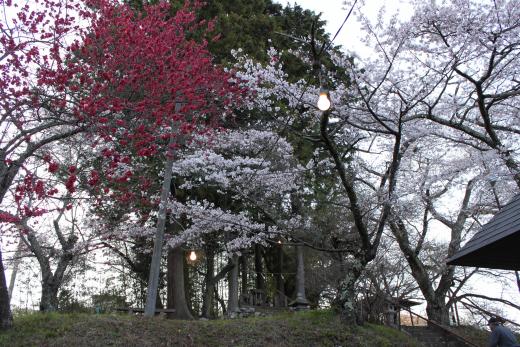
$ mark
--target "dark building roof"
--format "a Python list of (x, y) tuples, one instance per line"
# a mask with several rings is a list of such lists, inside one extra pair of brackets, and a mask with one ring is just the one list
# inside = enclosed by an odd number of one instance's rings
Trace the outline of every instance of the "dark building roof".
[(419, 305), (422, 303), (420, 302), (405, 298), (395, 298), (393, 297), (386, 300), (390, 303), (400, 307), (409, 308), (413, 306)]
[(457, 265), (512, 270), (520, 270), (520, 194), (517, 195), (507, 204), (478, 232), (453, 256), (447, 260), (447, 265)]

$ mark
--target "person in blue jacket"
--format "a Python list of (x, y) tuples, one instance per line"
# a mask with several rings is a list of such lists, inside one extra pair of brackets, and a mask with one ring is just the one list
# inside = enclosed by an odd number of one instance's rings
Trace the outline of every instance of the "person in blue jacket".
[(512, 331), (502, 325), (503, 321), (496, 317), (491, 317), (488, 322), (488, 325), (491, 331), (491, 334), (489, 338), (488, 347), (520, 347), (515, 336)]

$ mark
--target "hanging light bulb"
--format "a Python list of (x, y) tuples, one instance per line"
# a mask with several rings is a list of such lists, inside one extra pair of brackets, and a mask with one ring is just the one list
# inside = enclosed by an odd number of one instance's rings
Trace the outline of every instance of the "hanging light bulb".
[(195, 261), (197, 258), (196, 252), (195, 251), (191, 251), (189, 257), (189, 258), (191, 261)]
[(317, 103), (317, 107), (322, 111), (325, 111), (329, 109), (331, 105), (331, 103), (328, 91), (327, 90), (322, 88), (320, 91), (319, 96)]

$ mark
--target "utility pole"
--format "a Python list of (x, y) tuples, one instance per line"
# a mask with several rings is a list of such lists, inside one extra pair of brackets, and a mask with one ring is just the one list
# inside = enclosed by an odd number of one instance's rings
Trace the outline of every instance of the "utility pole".
[[(170, 137), (166, 154), (166, 159), (164, 169), (164, 178), (161, 191), (158, 218), (151, 264), (150, 268), (148, 285), (147, 290), (147, 296), (144, 315), (148, 317), (153, 317), (155, 314), (155, 308), (159, 282), (159, 278), (165, 227), (167, 214), (167, 207), (171, 186), (172, 172), (172, 168), (174, 160), (173, 152), (174, 138), (174, 127), (172, 126)], [(180, 111), (182, 104), (177, 102), (174, 110), (178, 113)]]

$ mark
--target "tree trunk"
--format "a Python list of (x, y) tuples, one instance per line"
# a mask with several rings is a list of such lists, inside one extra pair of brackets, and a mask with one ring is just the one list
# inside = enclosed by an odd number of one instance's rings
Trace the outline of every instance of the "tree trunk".
[(52, 312), (57, 311), (58, 307), (58, 292), (63, 280), (63, 274), (53, 274), (48, 262), (43, 261), (40, 265), (42, 277), (41, 284), (42, 289), (39, 309), (42, 312)]
[(215, 298), (220, 305), (221, 305), (223, 313), (223, 315), (226, 315), (227, 313), (227, 309), (225, 301), (221, 298), (220, 297), (217, 289), (215, 287), (214, 292), (214, 294)]
[(282, 245), (277, 245), (277, 254), (275, 272), (276, 270), (275, 277), (276, 288), (278, 292), (283, 292), (284, 288), (283, 277), (282, 278), (283, 264), (283, 252)]
[(213, 279), (215, 268), (214, 254), (213, 250), (208, 247), (206, 254), (206, 272), (204, 280), (205, 284), (205, 289), (203, 297), (202, 312), (202, 316), (209, 319), (213, 317), (214, 288), (215, 288)]
[(339, 296), (340, 316), (341, 320), (347, 324), (351, 325), (355, 325), (357, 322), (355, 294), (355, 284), (359, 277), (364, 266), (360, 266), (359, 269), (354, 266), (347, 273), (340, 285), (339, 291), (340, 297)]
[(20, 239), (15, 255), (14, 254), (13, 268), (11, 272), (11, 276), (10, 281), (8, 292), (9, 296), (9, 300), (11, 300), (14, 289), (16, 278), (18, 271), (19, 266), (21, 262), (21, 255), (23, 247), (23, 243), (22, 239)]
[(167, 275), (168, 283), (168, 300), (167, 298), (168, 307), (176, 310), (172, 317), (178, 319), (194, 319), (188, 307), (185, 294), (184, 277), (184, 252), (180, 246), (174, 248), (170, 248), (168, 252), (168, 277)]
[(445, 297), (437, 297), (427, 300), (426, 312), (429, 319), (438, 323), (445, 325), (449, 325), (449, 310), (445, 302)]
[(46, 254), (42, 250), (42, 248), (34, 234), (35, 233), (29, 233), (28, 239), (31, 246), (31, 250), (35, 255), (39, 263), (42, 277), (41, 283), (42, 287), (40, 306), (40, 311), (45, 312), (55, 312), (58, 308), (58, 292), (63, 283), (66, 271), (73, 259), (73, 255), (71, 251), (77, 240), (76, 236), (70, 236), (63, 246), (63, 252), (60, 256), (54, 274), (52, 271), (50, 263), (50, 256)]
[(247, 293), (249, 288), (248, 287), (248, 260), (246, 255), (242, 255), (240, 258), (241, 279), (241, 293)]
[[(411, 248), (408, 240), (401, 230), (403, 228), (398, 228), (394, 225), (392, 225), (392, 229), (397, 240), (401, 250), (405, 256), (411, 270), (412, 275), (416, 281), (427, 303), (427, 309), (426, 309), (428, 318), (440, 324), (447, 325), (449, 324), (449, 318), (448, 307), (445, 302), (445, 297), (449, 288), (450, 287), (446, 287), (446, 291), (442, 290), (434, 290), (433, 285), (429, 278), (429, 275), (424, 264), (421, 261), (417, 255)], [(442, 276), (440, 283), (444, 283), (449, 276)], [(439, 287), (438, 289), (443, 289)]]
[(2, 253), (0, 248), (0, 329), (3, 330), (8, 329), (12, 327), (12, 314), (11, 314), (8, 291), (5, 274), (5, 271), (2, 259)]
[(40, 312), (52, 312), (57, 311), (58, 307), (58, 294), (59, 286), (54, 283), (52, 276), (49, 280), (48, 276), (45, 280), (42, 280), (42, 290), (40, 304)]
[(276, 292), (274, 296), (275, 300), (274, 301), (274, 307), (285, 307), (286, 305), (284, 286), (284, 280), (282, 275), (283, 269), (283, 247), (280, 243), (275, 246), (276, 255), (274, 276), (275, 280)]
[(228, 297), (228, 314), (233, 314), (231, 313), (236, 312), (239, 310), (238, 303), (238, 274), (239, 270), (238, 261), (238, 256), (233, 255), (232, 261), (234, 265), (231, 271), (229, 276)]
[(225, 266), (214, 276), (214, 272), (215, 264), (214, 258), (215, 254), (213, 249), (208, 249), (206, 256), (206, 268), (207, 270), (205, 276), (205, 291), (203, 297), (203, 302), (202, 315), (206, 318), (211, 318), (215, 315), (213, 311), (214, 307), (214, 298), (217, 298), (222, 306), (224, 315), (226, 312), (226, 306), (221, 299), (219, 301), (218, 294), (216, 288), (216, 284), (229, 272), (234, 268), (233, 262), (231, 261)]
[(255, 244), (255, 249), (254, 247), (255, 255), (255, 263), (256, 285), (256, 289), (260, 290), (264, 290), (265, 288), (265, 283), (263, 275), (262, 253), (262, 246), (258, 244)]
[(214, 295), (215, 287), (214, 283), (210, 283), (206, 285), (206, 286), (203, 298), (202, 315), (202, 317), (209, 319), (213, 318), (215, 317), (214, 310)]
[(160, 292), (159, 287), (157, 292), (156, 299), (156, 303), (155, 308), (160, 309), (164, 308), (160, 295)]
[[(449, 306), (446, 302), (446, 298), (452, 284), (454, 276), (454, 268), (449, 266), (444, 270), (438, 281), (436, 290), (431, 279), (426, 266), (419, 257), (421, 248), (418, 246), (414, 249), (409, 240), (406, 227), (402, 220), (398, 219), (390, 223), (391, 229), (410, 267), (412, 274), (418, 285), (427, 303), (427, 315), (429, 319), (434, 321), (439, 324), (449, 325)], [(469, 181), (466, 187), (465, 195), (455, 223), (450, 223), (451, 234), (451, 238), (448, 249), (447, 256), (450, 257), (460, 248), (461, 237), (465, 222), (468, 217), (466, 210), (471, 196), (473, 186), (473, 182)], [(425, 219), (428, 215), (428, 209), (425, 209)], [(424, 227), (424, 234), (427, 230), (427, 223)], [(432, 208), (429, 200), (427, 208)]]
[(187, 262), (186, 252), (184, 252), (183, 261), (184, 285), (184, 289), (187, 307), (190, 309), (190, 313), (191, 313), (193, 317), (198, 315), (197, 311), (194, 306), (193, 294), (192, 277), (190, 271), (190, 269)]

